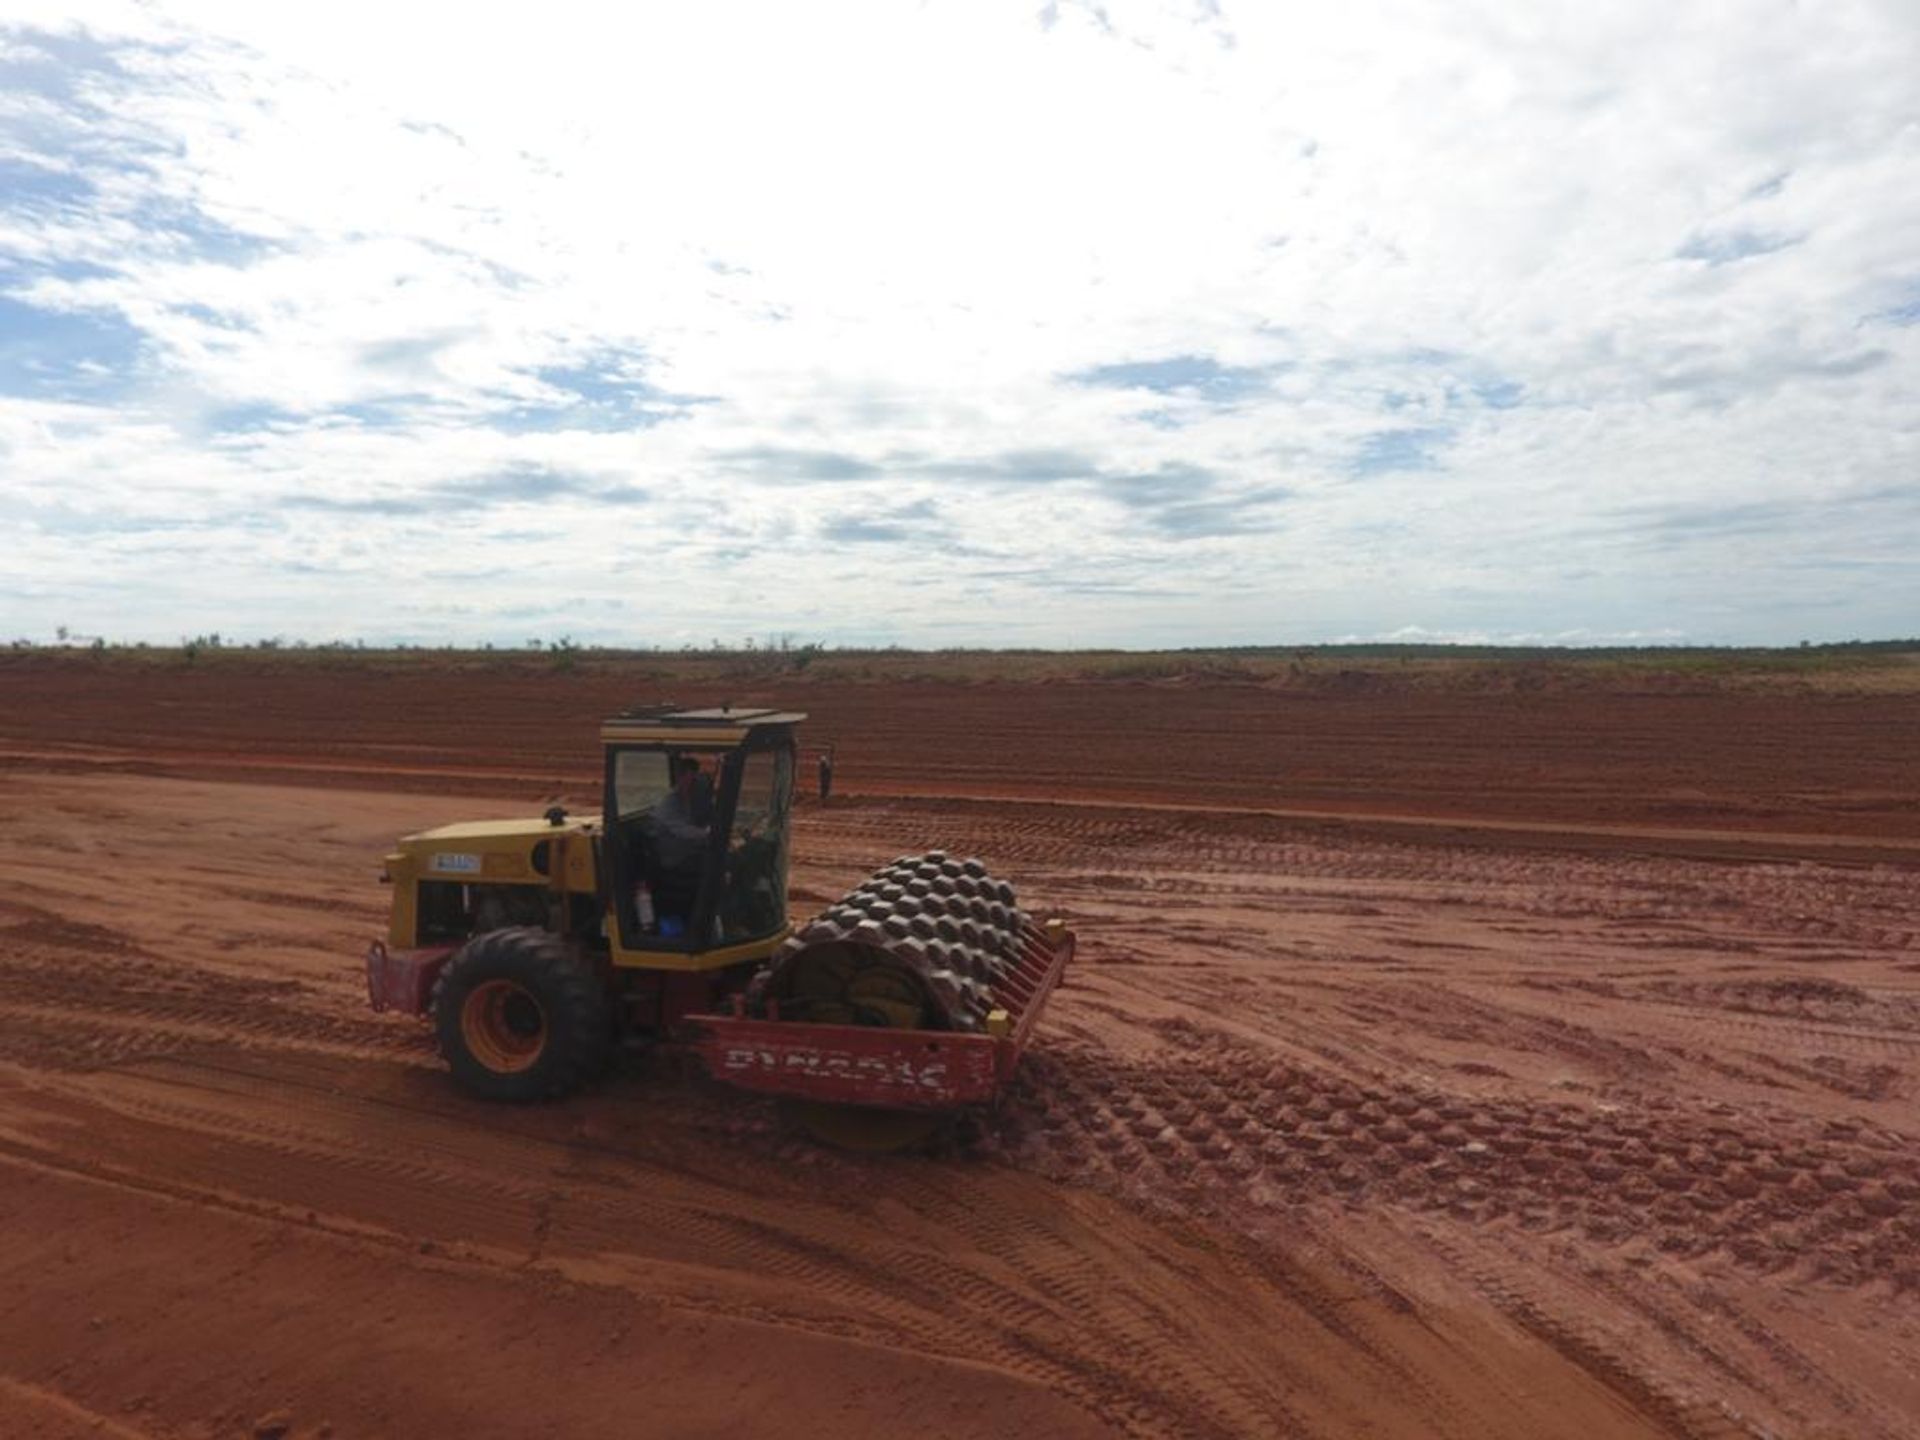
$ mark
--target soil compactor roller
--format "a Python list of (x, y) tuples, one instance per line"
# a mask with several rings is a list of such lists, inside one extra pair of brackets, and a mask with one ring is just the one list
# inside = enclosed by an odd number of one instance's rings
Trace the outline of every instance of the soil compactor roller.
[(629, 711), (603, 724), (604, 798), (600, 817), (572, 817), (556, 806), (540, 818), (449, 825), (402, 838), (385, 863), (394, 894), (388, 934), (366, 954), (370, 1004), (428, 1019), (455, 1079), (476, 1095), (515, 1102), (558, 1097), (598, 1075), (623, 1037), (690, 1052), (718, 1081), (788, 1101), (811, 1132), (835, 1144), (888, 1149), (924, 1138), (946, 1116), (994, 1103), (1010, 1081), (1042, 1008), (1073, 955), (1074, 937), (1061, 921), (1036, 922), (982, 865), (937, 851), (898, 858), (798, 929), (787, 918), (787, 873), (800, 713), (745, 709), (679, 710), (664, 706)]

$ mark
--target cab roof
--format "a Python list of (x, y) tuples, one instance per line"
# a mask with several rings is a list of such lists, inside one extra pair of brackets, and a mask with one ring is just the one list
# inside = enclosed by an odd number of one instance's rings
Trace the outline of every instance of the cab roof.
[(680, 709), (668, 704), (632, 708), (603, 722), (601, 736), (604, 743), (731, 744), (745, 740), (750, 733), (781, 727), (791, 728), (808, 719), (804, 713), (763, 708), (726, 706), (700, 709)]

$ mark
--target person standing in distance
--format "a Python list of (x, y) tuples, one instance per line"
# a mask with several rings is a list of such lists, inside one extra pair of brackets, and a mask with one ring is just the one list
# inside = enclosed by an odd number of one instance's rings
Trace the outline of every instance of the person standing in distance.
[(829, 800), (833, 781), (834, 747), (830, 745), (820, 752), (818, 763), (818, 790), (820, 802), (824, 804)]

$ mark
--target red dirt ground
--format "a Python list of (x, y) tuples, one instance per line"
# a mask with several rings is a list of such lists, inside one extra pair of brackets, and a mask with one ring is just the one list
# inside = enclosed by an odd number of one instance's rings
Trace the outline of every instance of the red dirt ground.
[(384, 915), (374, 867), (394, 834), (457, 817), (528, 811), (558, 792), (590, 805), (598, 716), (637, 696), (596, 675), (152, 672), (12, 664), (0, 682), (0, 1435), (168, 1437), (870, 1434), (1221, 1436), (1895, 1436), (1920, 1434), (1920, 760), (1920, 701), (1901, 696), (1285, 694), (1248, 686), (816, 684), (732, 698), (798, 704), (838, 746), (844, 802), (800, 812), (795, 909), (808, 910), (897, 852), (936, 845), (977, 855), (1081, 931), (1081, 963), (1050, 1009), (1010, 1103), (920, 1156), (848, 1158), (793, 1138), (774, 1109), (630, 1058), (595, 1092), (549, 1108), (491, 1109), (454, 1093), (416, 1025), (367, 1013), (357, 955)]

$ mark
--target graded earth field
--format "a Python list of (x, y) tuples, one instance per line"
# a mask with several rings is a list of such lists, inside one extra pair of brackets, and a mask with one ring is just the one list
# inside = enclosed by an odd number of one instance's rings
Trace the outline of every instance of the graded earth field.
[(807, 912), (895, 854), (935, 846), (979, 855), (1035, 909), (1068, 915), (1082, 943), (1008, 1104), (915, 1156), (845, 1157), (793, 1137), (778, 1112), (635, 1052), (594, 1092), (552, 1107), (489, 1108), (453, 1091), (416, 1023), (367, 1013), (358, 956), (385, 914), (376, 865), (394, 834), (455, 818), (530, 812), (557, 795), (591, 806), (597, 718), (643, 691), (608, 676), (268, 671), (228, 675), (18, 665), (0, 671), (0, 1433), (59, 1437), (681, 1435), (1905, 1436), (1920, 1430), (1920, 707), (1911, 695), (1278, 693), (1249, 685), (814, 684), (675, 697), (796, 704), (839, 749), (841, 801), (799, 811), (794, 909)]

